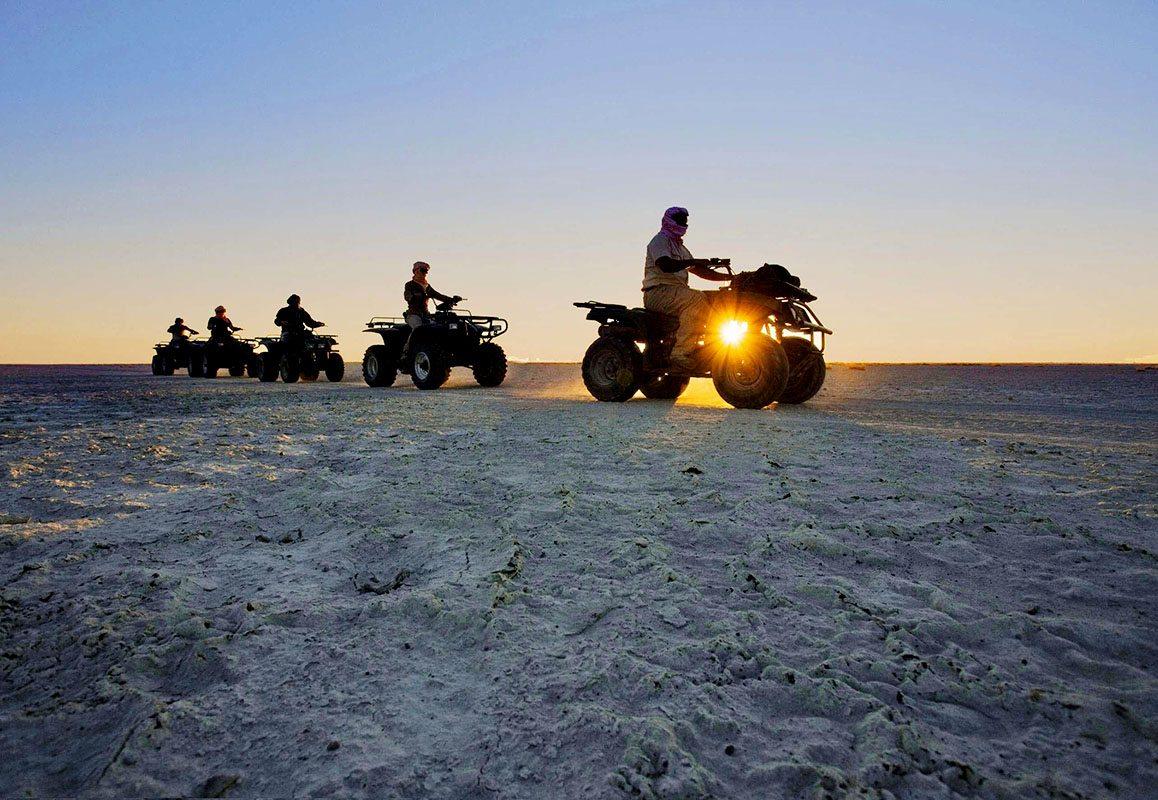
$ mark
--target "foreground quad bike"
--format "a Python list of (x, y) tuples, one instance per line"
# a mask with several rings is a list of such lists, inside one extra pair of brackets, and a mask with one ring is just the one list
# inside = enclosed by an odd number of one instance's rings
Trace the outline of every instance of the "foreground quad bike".
[(453, 366), (470, 366), (477, 382), (484, 387), (500, 386), (506, 376), (507, 362), (504, 350), (492, 340), (507, 330), (507, 320), (498, 317), (474, 315), (468, 312), (454, 310), (455, 300), (439, 303), (435, 314), (427, 323), (415, 330), (408, 352), (403, 352), (413, 329), (402, 318), (376, 317), (368, 321), (365, 332), (381, 335), (382, 344), (369, 347), (364, 355), (362, 369), (365, 382), (371, 387), (387, 387), (393, 385), (398, 372), (410, 375), (413, 382), (419, 389), (437, 389), (447, 381)]
[(337, 341), (335, 337), (307, 332), (295, 336), (275, 337), (261, 337), (257, 341), (266, 350), (258, 354), (255, 368), (258, 378), (263, 382), (274, 382), (280, 377), (286, 384), (299, 381), (316, 381), (323, 372), (330, 382), (340, 382), (344, 376), (345, 366), (343, 358), (337, 351)]
[(799, 405), (818, 393), (827, 374), (823, 353), (826, 336), (831, 334), (808, 305), (817, 298), (799, 285), (799, 279), (782, 266), (766, 264), (758, 270), (736, 274), (725, 288), (704, 292), (712, 306), (703, 333), (695, 372), (674, 372), (670, 360), (679, 318), (642, 309), (592, 301), (573, 304), (588, 309), (587, 319), (600, 322), (599, 336), (586, 351), (582, 366), (584, 382), (591, 394), (600, 401), (624, 402), (640, 391), (648, 398), (674, 400), (686, 389), (691, 377), (711, 377), (720, 396), (736, 408), (762, 408), (774, 402)]
[(258, 358), (255, 352), (257, 345), (257, 340), (233, 338), (211, 340), (194, 344), (190, 351), (190, 375), (194, 377), (216, 378), (220, 370), (226, 370), (231, 377), (256, 377), (258, 372)]
[(172, 375), (179, 369), (188, 369), (191, 376), (198, 378), (201, 374), (201, 363), (199, 358), (191, 358), (198, 349), (205, 344), (203, 340), (185, 340), (181, 341), (161, 342), (154, 345), (154, 354), (151, 360), (151, 371), (153, 375)]

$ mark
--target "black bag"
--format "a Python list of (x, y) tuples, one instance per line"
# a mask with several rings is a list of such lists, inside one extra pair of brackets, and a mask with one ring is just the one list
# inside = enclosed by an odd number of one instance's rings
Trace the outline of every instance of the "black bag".
[(754, 271), (741, 273), (733, 280), (733, 286), (742, 291), (754, 292), (774, 297), (799, 300), (806, 302), (814, 301), (816, 297), (804, 289), (800, 288), (800, 279), (783, 266), (776, 264), (766, 264)]
[(794, 275), (784, 266), (777, 264), (765, 264), (756, 270), (755, 274), (757, 282), (765, 282), (771, 285), (777, 283), (787, 283), (798, 288), (801, 283), (800, 278)]

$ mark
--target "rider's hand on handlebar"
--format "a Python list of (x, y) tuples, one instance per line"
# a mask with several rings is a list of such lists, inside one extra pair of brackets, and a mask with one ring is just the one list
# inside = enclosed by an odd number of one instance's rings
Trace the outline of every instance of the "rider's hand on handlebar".
[(457, 303), (461, 302), (464, 298), (458, 295), (454, 295), (452, 298), (452, 303)]

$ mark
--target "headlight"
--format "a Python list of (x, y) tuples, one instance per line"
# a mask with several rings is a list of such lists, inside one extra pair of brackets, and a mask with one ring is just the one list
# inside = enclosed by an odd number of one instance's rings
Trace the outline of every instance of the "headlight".
[(725, 344), (730, 345), (735, 345), (741, 342), (747, 332), (748, 326), (746, 322), (734, 320), (728, 320), (720, 327), (720, 337)]

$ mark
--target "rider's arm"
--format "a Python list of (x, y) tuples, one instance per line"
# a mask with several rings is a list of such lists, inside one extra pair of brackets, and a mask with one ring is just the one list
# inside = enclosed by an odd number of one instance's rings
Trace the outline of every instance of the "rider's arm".
[(713, 259), (699, 259), (695, 258), (685, 259), (675, 259), (668, 256), (661, 256), (655, 260), (656, 266), (664, 272), (673, 273), (686, 269), (692, 274), (709, 281), (727, 281), (732, 277), (724, 273), (719, 273), (712, 269)]
[(448, 302), (454, 300), (454, 298), (443, 294), (434, 289), (429, 283), (426, 287), (426, 292), (427, 296), (432, 298), (441, 302)]
[(675, 273), (696, 265), (697, 259), (675, 259), (668, 256), (662, 256), (655, 259), (655, 265), (662, 271), (666, 273)]
[(324, 323), (314, 320), (310, 314), (305, 309), (301, 309), (301, 312), (304, 324), (312, 329), (323, 326)]
[(184, 326), (185, 330), (194, 335), (198, 335), (201, 333), (187, 326)]
[(707, 266), (696, 264), (688, 268), (689, 273), (706, 280), (718, 282), (726, 281), (730, 280), (732, 276), (723, 272), (718, 272)]

